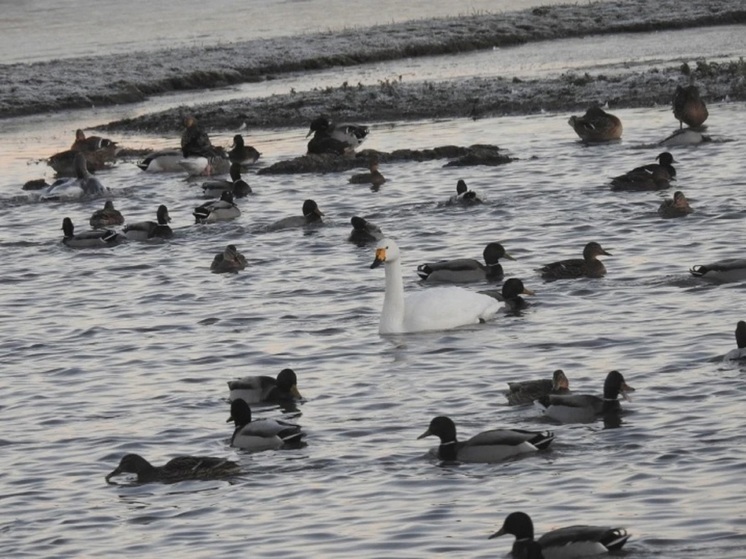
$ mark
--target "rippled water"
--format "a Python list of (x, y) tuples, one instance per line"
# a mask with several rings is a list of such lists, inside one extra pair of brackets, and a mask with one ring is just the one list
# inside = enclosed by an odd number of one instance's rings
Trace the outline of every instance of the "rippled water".
[[(742, 202), (744, 133), (729, 125), (743, 115), (744, 103), (711, 104), (710, 134), (730, 141), (674, 150), (681, 188), (696, 210), (686, 219), (662, 220), (654, 213), (664, 193), (611, 193), (607, 178), (653, 158), (661, 149), (648, 146), (675, 126), (669, 108), (615, 111), (626, 124), (621, 144), (587, 147), (577, 142), (564, 114), (490, 119), (374, 125), (368, 145), (376, 150), (481, 142), (502, 145), (519, 160), (503, 166), (444, 169), (441, 162), (391, 164), (381, 169), (389, 181), (377, 192), (347, 184), (348, 174), (248, 177), (256, 194), (239, 202), (244, 214), (232, 223), (193, 226), (190, 210), (200, 203), (198, 186), (174, 175), (147, 175), (127, 161), (100, 175), (128, 220), (152, 219), (159, 203), (168, 204), (176, 231), (173, 241), (153, 244), (131, 243), (108, 250), (70, 250), (59, 244), (61, 217), (70, 216), (82, 229), (101, 201), (43, 204), (27, 200), (19, 184), (3, 190), (0, 236), (4, 255), (2, 342), (5, 382), (0, 433), (4, 457), (1, 555), (8, 557), (91, 556), (288, 557), (494, 557), (507, 553), (510, 541), (485, 539), (512, 509), (532, 513), (539, 533), (566, 523), (621, 523), (635, 535), (628, 545), (628, 557), (742, 557), (745, 549), (743, 509), (743, 371), (722, 363), (722, 355), (734, 346), (733, 329), (742, 316), (743, 284), (704, 285), (688, 277), (688, 266), (740, 254), (746, 216)], [(381, 338), (377, 332), (384, 272), (369, 269), (374, 250), (346, 242), (353, 214), (365, 215), (397, 239), (403, 252), (406, 290), (422, 289), (413, 270), (418, 263), (440, 257), (479, 256), (485, 243), (499, 239), (517, 259), (504, 267), (538, 293), (524, 316), (500, 316), (492, 323), (448, 332)], [(554, 426), (558, 438), (549, 452), (497, 465), (439, 466), (425, 455), (435, 442), (416, 440), (434, 414), (452, 415), (463, 438), (490, 427), (548, 428), (532, 408), (508, 408), (502, 395), (506, 381), (547, 376), (561, 366), (576, 389), (599, 392), (608, 369), (619, 368), (637, 391), (621, 429), (603, 430), (601, 425)], [(274, 374), (287, 365), (296, 369), (307, 402), (291, 417), (308, 431), (307, 448), (250, 455), (228, 447), (226, 380), (248, 374)], [(229, 457), (241, 462), (244, 474), (233, 481), (107, 486), (103, 478), (126, 452), (138, 452), (157, 464), (183, 453)], [(606, 279), (544, 284), (533, 270), (544, 262), (576, 256), (592, 238), (609, 249)], [(304, 130), (252, 133), (265, 165), (303, 151)], [(324, 227), (265, 233), (262, 225), (297, 212), (306, 197), (315, 198), (327, 216)], [(212, 255), (233, 241), (251, 262), (239, 275), (214, 275), (208, 270)], [(461, 177), (488, 199), (485, 205), (468, 209), (443, 206)], [(135, 136), (121, 139), (127, 145), (158, 141)], [(26, 179), (42, 168), (28, 165)]]

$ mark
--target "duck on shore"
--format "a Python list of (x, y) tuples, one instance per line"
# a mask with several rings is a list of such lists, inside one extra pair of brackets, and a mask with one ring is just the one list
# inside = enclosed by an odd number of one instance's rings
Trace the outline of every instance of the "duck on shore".
[(675, 117), (680, 123), (680, 130), (685, 123), (692, 128), (698, 128), (706, 121), (709, 115), (706, 105), (700, 96), (699, 90), (696, 85), (686, 85), (688, 86), (677, 85), (672, 102), (673, 113)]

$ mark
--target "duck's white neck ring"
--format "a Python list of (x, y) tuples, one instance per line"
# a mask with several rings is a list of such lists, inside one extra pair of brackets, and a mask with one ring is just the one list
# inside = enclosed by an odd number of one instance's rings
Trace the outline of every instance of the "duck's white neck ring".
[(528, 537), (524, 538), (516, 538), (515, 542), (516, 541), (518, 543), (529, 542), (533, 540), (533, 537)]
[(614, 402), (618, 401), (618, 398), (603, 398), (603, 401), (610, 402)]
[(457, 441), (455, 440), (447, 442), (443, 442), (442, 441), (441, 446), (455, 445)]

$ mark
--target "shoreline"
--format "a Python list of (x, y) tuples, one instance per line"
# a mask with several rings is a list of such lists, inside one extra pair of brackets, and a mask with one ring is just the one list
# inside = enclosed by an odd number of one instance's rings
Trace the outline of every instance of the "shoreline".
[(0, 119), (62, 110), (143, 102), (153, 96), (171, 92), (207, 89), (251, 82), (261, 82), (290, 72), (309, 71), (415, 57), (464, 53), (531, 42), (595, 35), (665, 30), (746, 23), (746, 10), (740, 0), (713, 0), (705, 6), (693, 1), (663, 0), (652, 5), (644, 0), (619, 0), (611, 2), (550, 6), (514, 12), (412, 21), (366, 28), (218, 45), (204, 48), (191, 47), (152, 52), (137, 52), (110, 56), (77, 58), (27, 64), (0, 65)]

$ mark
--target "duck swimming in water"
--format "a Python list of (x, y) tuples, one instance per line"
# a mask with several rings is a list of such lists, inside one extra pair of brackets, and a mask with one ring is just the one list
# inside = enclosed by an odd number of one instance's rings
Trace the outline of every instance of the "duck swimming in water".
[(693, 211), (685, 195), (680, 191), (676, 191), (671, 199), (667, 199), (662, 202), (658, 209), (658, 214), (662, 217), (667, 219), (674, 218), (683, 217), (689, 214)]
[(220, 198), (223, 192), (230, 192), (234, 198), (244, 197), (253, 192), (250, 185), (241, 177), (241, 164), (233, 162), (230, 168), (230, 180), (218, 179), (212, 179), (204, 182), (202, 185), (204, 196), (210, 198)]
[(582, 259), (569, 259), (551, 263), (539, 269), (542, 278), (546, 280), (571, 279), (584, 277), (595, 278), (603, 277), (606, 273), (605, 265), (597, 258), (601, 255), (611, 255), (596, 242), (588, 242), (584, 248)]
[(57, 180), (43, 192), (41, 192), (39, 199), (43, 201), (55, 201), (76, 200), (84, 198), (93, 198), (107, 195), (109, 191), (98, 179), (90, 174), (85, 156), (82, 152), (75, 153), (75, 178), (62, 178)]
[(464, 180), (460, 179), (457, 182), (456, 191), (456, 195), (451, 196), (448, 203), (452, 205), (455, 204), (466, 205), (464, 206), (482, 204), (483, 202), (476, 191), (470, 190)]
[(124, 236), (117, 233), (116, 231), (108, 229), (97, 229), (75, 234), (73, 222), (68, 216), (63, 219), (62, 231), (64, 235), (62, 241), (63, 244), (71, 248), (99, 248), (115, 246), (126, 240)]
[(670, 187), (670, 182), (676, 179), (676, 171), (672, 164), (676, 162), (670, 152), (664, 152), (655, 157), (659, 163), (650, 164), (638, 167), (624, 174), (613, 178), (611, 182), (612, 190), (627, 190), (631, 191), (654, 190), (664, 189)]
[[(354, 150), (361, 145), (368, 135), (369, 131), (369, 127), (353, 124), (335, 124), (326, 115), (322, 115), (311, 121), (307, 137), (314, 133), (314, 138), (329, 138), (343, 144), (349, 149)], [(311, 152), (310, 145), (309, 146), (309, 152)]]
[(253, 421), (250, 406), (243, 400), (239, 398), (231, 401), (231, 412), (227, 422), (233, 421), (236, 426), (230, 441), (231, 446), (253, 451), (274, 450), (286, 447), (302, 445), (305, 435), (300, 426), (275, 419), (264, 419)]
[(107, 483), (112, 483), (109, 479), (123, 473), (131, 473), (136, 474), (138, 483), (155, 482), (164, 482), (168, 483), (186, 480), (221, 478), (240, 474), (240, 467), (238, 463), (220, 458), (200, 456), (180, 456), (172, 459), (162, 466), (154, 466), (138, 454), (127, 454), (122, 458), (118, 467), (105, 477)]
[(252, 146), (247, 146), (242, 135), (240, 134), (236, 134), (233, 139), (233, 144), (228, 152), (228, 158), (232, 164), (238, 164), (242, 167), (246, 167), (255, 163), (262, 154)]
[(156, 218), (157, 222), (149, 221), (137, 222), (126, 225), (123, 230), (128, 239), (140, 241), (144, 241), (156, 238), (169, 238), (173, 236), (173, 232), (168, 224), (171, 220), (166, 205), (160, 205), (157, 210)]
[(216, 254), (211, 264), (211, 271), (215, 273), (235, 273), (246, 268), (247, 266), (247, 261), (243, 254), (239, 253), (235, 245), (229, 243), (223, 252)]
[(583, 116), (571, 116), (568, 123), (575, 131), (582, 140), (586, 142), (606, 142), (620, 139), (623, 131), (623, 127), (619, 118), (605, 111), (599, 107), (590, 107)]
[(304, 201), (302, 208), (302, 216), (292, 216), (281, 219), (269, 225), (267, 230), (277, 230), (295, 227), (301, 227), (307, 225), (321, 224), (322, 220), (323, 214), (314, 200), (310, 199)]
[(474, 259), (453, 259), (418, 265), (417, 272), (421, 279), (430, 283), (465, 283), (483, 281), (497, 281), (503, 278), (504, 272), (499, 260), (501, 258), (515, 260), (504, 248), (499, 242), (488, 243), (483, 251), (484, 264)]
[(279, 404), (303, 400), (297, 386), (297, 375), (293, 369), (285, 368), (274, 378), (270, 376), (248, 376), (228, 382), (229, 392), (229, 400), (241, 399), (250, 404)]
[(386, 182), (386, 179), (379, 170), (379, 163), (377, 158), (372, 158), (369, 164), (369, 173), (360, 173), (352, 175), (348, 181), (352, 184), (370, 184), (375, 188), (379, 187)]
[(220, 199), (207, 202), (196, 208), (193, 212), (196, 223), (212, 223), (220, 221), (225, 221), (237, 218), (241, 214), (240, 210), (233, 201), (233, 194), (225, 190), (221, 195)]
[(378, 241), (384, 237), (380, 227), (359, 216), (353, 216), (351, 219), (351, 224), (353, 228), (348, 239), (348, 240), (361, 246), (368, 243)]
[(124, 218), (119, 210), (115, 210), (112, 200), (107, 200), (105, 203), (103, 208), (95, 211), (92, 215), (89, 221), (91, 227), (96, 228), (108, 227), (116, 225), (120, 225), (124, 223)]
[(540, 398), (550, 394), (569, 394), (569, 382), (563, 370), (558, 369), (554, 371), (551, 379), (544, 379), (512, 382), (508, 382), (509, 389), (505, 394), (509, 405), (520, 405), (529, 404)]

